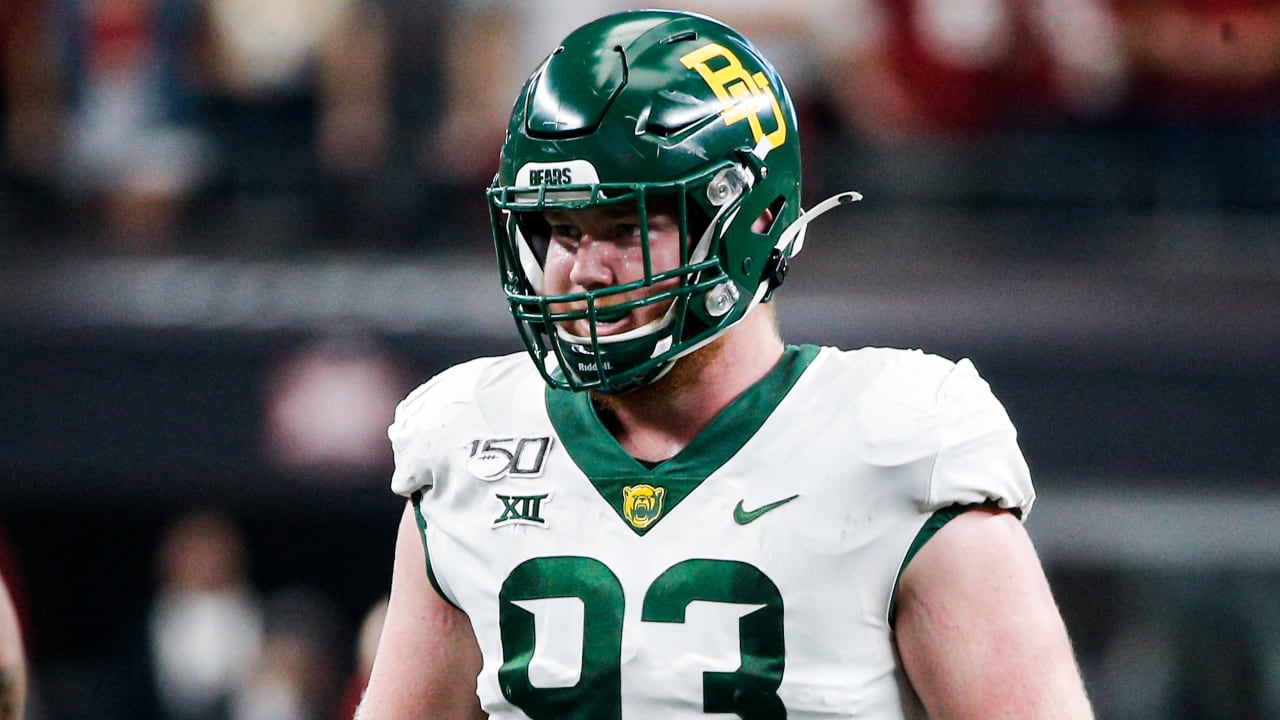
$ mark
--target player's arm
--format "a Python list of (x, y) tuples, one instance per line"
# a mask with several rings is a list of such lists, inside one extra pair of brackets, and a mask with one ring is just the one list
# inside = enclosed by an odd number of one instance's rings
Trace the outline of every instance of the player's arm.
[(932, 720), (971, 720), (997, 718), (1087, 720), (1093, 716), (1069, 639), (1035, 550), (1020, 522), (1007, 511), (983, 508), (962, 513), (944, 526), (922, 547), (903, 572), (897, 598), (896, 639), (905, 670)]
[(27, 685), (25, 653), (18, 616), (4, 580), (0, 576), (0, 720), (16, 720), (22, 717), (25, 702)]
[(407, 504), (398, 532), (390, 599), (367, 690), (356, 714), (357, 720), (402, 720), (408, 718), (483, 718), (476, 692), (476, 680), (481, 664), (481, 657), (467, 616), (443, 600), (427, 579), (424, 553), (412, 505)]

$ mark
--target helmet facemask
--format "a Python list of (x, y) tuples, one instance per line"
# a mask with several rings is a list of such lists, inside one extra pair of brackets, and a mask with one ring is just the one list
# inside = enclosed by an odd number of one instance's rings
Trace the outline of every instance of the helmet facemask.
[[(717, 248), (751, 181), (724, 181), (747, 173), (741, 167), (726, 165), (674, 183), (592, 184), (557, 186), (494, 186), (490, 191), (491, 219), (510, 309), (525, 344), (549, 384), (564, 389), (619, 393), (650, 383), (667, 372), (677, 359), (715, 338), (726, 328), (715, 321), (731, 313), (742, 294), (721, 264)], [(542, 212), (555, 209), (574, 210), (618, 204), (636, 208), (644, 268), (640, 278), (619, 285), (559, 295), (542, 294), (550, 228)], [(678, 224), (679, 262), (675, 268), (654, 268), (650, 242), (649, 211), (659, 203), (671, 208)], [(655, 320), (617, 334), (600, 333), (597, 326), (653, 304), (667, 306)], [(573, 334), (568, 326), (586, 320), (587, 334)]]

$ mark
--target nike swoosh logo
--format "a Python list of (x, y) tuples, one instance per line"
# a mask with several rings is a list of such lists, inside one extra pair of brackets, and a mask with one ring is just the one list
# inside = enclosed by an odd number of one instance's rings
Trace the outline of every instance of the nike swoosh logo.
[(745, 510), (743, 506), (743, 501), (740, 499), (734, 509), (733, 514), (735, 522), (740, 525), (745, 525), (754, 521), (766, 513), (779, 507), (799, 497), (797, 494), (786, 498), (773, 502), (767, 504), (753, 510)]

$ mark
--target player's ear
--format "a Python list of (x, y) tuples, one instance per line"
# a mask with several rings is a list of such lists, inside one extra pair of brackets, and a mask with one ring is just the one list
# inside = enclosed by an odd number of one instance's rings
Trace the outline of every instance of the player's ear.
[(772, 208), (766, 208), (756, 220), (752, 224), (752, 231), (758, 234), (766, 234), (770, 231), (775, 215)]

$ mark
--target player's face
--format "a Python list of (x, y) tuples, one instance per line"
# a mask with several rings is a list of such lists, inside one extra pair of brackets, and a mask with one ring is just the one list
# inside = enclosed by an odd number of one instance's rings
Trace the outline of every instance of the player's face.
[[(546, 212), (545, 216), (551, 228), (550, 242), (545, 263), (543, 292), (549, 296), (604, 289), (644, 279), (644, 250), (636, 207), (606, 206), (578, 210), (554, 210)], [(679, 267), (681, 257), (678, 218), (672, 209), (657, 204), (649, 210), (647, 218), (651, 274), (655, 274)], [(660, 302), (636, 308), (620, 318), (597, 317), (596, 332), (601, 336), (621, 333), (643, 326), (660, 318), (671, 302)], [(599, 300), (596, 308), (637, 300), (678, 284), (678, 280), (673, 279)], [(585, 337), (590, 335), (589, 320), (581, 319), (566, 324), (565, 331)], [(580, 309), (583, 304), (552, 306), (554, 312)]]

